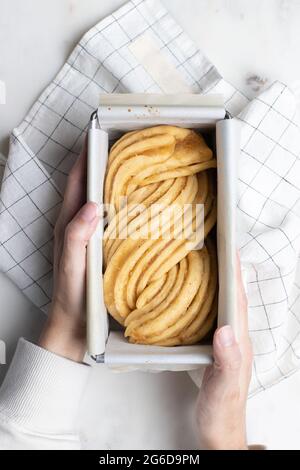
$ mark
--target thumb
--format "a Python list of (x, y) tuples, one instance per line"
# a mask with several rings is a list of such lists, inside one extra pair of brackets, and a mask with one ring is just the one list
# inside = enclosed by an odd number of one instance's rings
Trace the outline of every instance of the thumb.
[(220, 372), (226, 377), (231, 377), (238, 376), (241, 368), (241, 354), (239, 346), (235, 338), (232, 328), (229, 326), (224, 326), (216, 331), (213, 342), (214, 364), (214, 369), (219, 372)]
[(99, 220), (98, 213), (98, 207), (96, 203), (89, 202), (84, 205), (73, 219), (66, 228), (65, 237), (65, 242), (72, 244), (83, 244), (85, 247), (93, 234)]
[(85, 268), (86, 248), (89, 241), (96, 229), (99, 222), (98, 209), (97, 204), (89, 202), (83, 206), (66, 228), (62, 258), (63, 262), (67, 263), (69, 270), (76, 271), (81, 268)]

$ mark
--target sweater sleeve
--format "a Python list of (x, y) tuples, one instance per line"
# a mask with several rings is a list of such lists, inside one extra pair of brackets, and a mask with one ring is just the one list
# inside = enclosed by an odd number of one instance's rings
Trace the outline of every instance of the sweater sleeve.
[(90, 366), (76, 363), (56, 355), (26, 341), (22, 338), (18, 344), (16, 352), (0, 391), (0, 449), (7, 450), (13, 449), (40, 450), (69, 450), (80, 449), (80, 444), (76, 422), (78, 410), (83, 391), (89, 374)]

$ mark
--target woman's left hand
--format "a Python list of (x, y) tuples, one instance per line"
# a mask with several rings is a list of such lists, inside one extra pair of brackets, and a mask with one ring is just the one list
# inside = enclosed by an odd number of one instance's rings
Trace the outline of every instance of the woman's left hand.
[(49, 317), (39, 342), (39, 346), (59, 355), (78, 362), (82, 361), (85, 353), (86, 345), (86, 319), (85, 315), (86, 303), (85, 297), (86, 289), (86, 253), (88, 242), (95, 231), (99, 222), (98, 207), (95, 203), (86, 203), (86, 145), (69, 175), (62, 208), (55, 228), (54, 239), (54, 287), (53, 298), (49, 313)]

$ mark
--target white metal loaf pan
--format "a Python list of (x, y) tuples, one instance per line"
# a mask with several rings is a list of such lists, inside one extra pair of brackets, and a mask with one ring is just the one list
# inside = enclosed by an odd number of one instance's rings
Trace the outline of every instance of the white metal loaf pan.
[[(215, 142), (218, 170), (218, 221), (217, 225), (219, 292), (218, 325), (231, 324), (237, 335), (236, 308), (236, 286), (235, 282), (236, 256), (236, 197), (237, 165), (239, 150), (239, 126), (236, 121), (226, 114), (221, 95), (206, 96), (185, 94), (181, 95), (119, 94), (121, 95), (101, 95), (99, 108), (96, 115), (98, 126), (89, 132), (88, 173), (88, 200), (102, 205), (103, 199), (103, 189), (110, 142), (124, 133), (130, 131), (158, 125), (174, 125), (212, 133)], [(88, 353), (97, 361), (122, 370), (143, 369), (176, 370), (189, 370), (212, 361), (212, 350), (210, 344), (201, 344), (190, 346), (166, 347), (135, 345), (131, 344), (125, 339), (122, 331), (112, 331), (103, 298), (102, 246), (103, 224), (100, 224), (97, 232), (89, 243), (87, 257), (87, 333)]]

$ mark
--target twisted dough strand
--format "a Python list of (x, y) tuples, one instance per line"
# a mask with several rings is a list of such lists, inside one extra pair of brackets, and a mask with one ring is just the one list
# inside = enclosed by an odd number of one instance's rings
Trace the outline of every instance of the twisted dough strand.
[[(105, 184), (105, 204), (111, 204), (114, 212), (105, 231), (103, 244), (105, 265), (104, 284), (104, 296), (108, 311), (125, 329), (125, 335), (132, 343), (172, 346), (198, 343), (212, 328), (216, 314), (217, 268), (215, 246), (208, 236), (216, 222), (216, 201), (214, 180), (208, 170), (216, 167), (216, 160), (202, 137), (193, 131), (171, 126), (159, 126), (126, 134), (111, 148)], [(197, 204), (204, 204), (204, 222), (197, 217)], [(171, 224), (166, 222), (165, 217), (173, 206), (181, 210), (172, 212)], [(197, 249), (201, 232), (206, 240), (202, 250)], [(149, 219), (157, 237), (141, 235), (148, 234)], [(127, 197), (127, 206), (122, 206), (121, 197)], [(187, 212), (187, 204), (192, 206), (192, 212)]]

